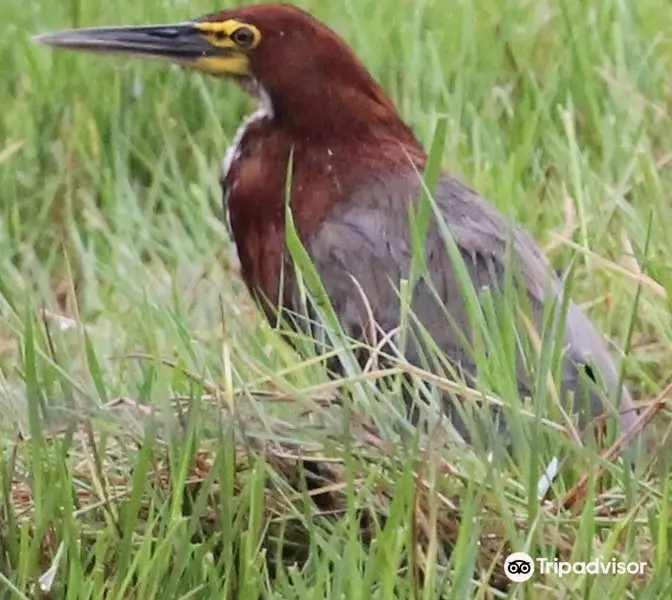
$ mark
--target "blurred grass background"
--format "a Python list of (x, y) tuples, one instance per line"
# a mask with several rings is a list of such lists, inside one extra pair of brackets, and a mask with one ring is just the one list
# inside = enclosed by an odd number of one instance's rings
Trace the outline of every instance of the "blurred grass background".
[[(71, 423), (75, 415), (92, 414), (104, 403), (122, 397), (166, 408), (169, 398), (201, 394), (200, 385), (158, 363), (166, 358), (217, 384), (230, 401), (235, 389), (270, 388), (297, 397), (324, 384), (323, 374), (311, 365), (302, 365), (257, 315), (237, 274), (235, 253), (224, 227), (218, 176), (221, 158), (250, 102), (233, 85), (157, 63), (52, 51), (31, 43), (32, 34), (78, 26), (175, 22), (225, 7), (204, 0), (147, 2), (73, 0), (62, 2), (3, 0), (0, 11), (5, 33), (0, 40), (0, 433), (5, 441), (0, 566), (0, 598), (30, 594), (37, 575), (50, 566), (62, 539), (80, 539), (78, 519), (58, 513), (71, 499), (67, 484), (75, 477), (66, 446), (28, 445), (32, 470), (15, 472), (15, 440)], [(578, 257), (574, 296), (618, 347), (625, 338), (629, 314), (639, 287), (642, 291), (626, 370), (628, 385), (642, 402), (657, 396), (672, 376), (672, 325), (668, 296), (672, 289), (672, 177), (672, 81), (672, 11), (661, 1), (513, 0), (509, 2), (348, 0), (300, 4), (342, 34), (388, 91), (421, 138), (428, 143), (438, 114), (449, 118), (444, 164), (531, 231), (559, 270), (574, 252)], [(241, 588), (196, 570), (204, 565), (197, 552), (183, 561), (184, 571), (167, 589), (141, 540), (129, 533), (116, 548), (109, 525), (94, 536), (91, 565), (108, 565), (103, 548), (125, 549), (128, 554), (108, 586), (86, 586), (84, 560), (78, 572), (71, 558), (55, 597), (189, 597), (253, 597), (269, 586), (260, 570), (240, 576)], [(278, 597), (411, 597), (411, 578), (398, 577), (394, 560), (378, 577), (360, 568), (367, 553), (343, 532), (339, 534), (351, 553), (335, 573), (325, 536), (311, 551), (314, 564), (287, 583)], [(630, 492), (649, 508), (649, 521), (627, 537), (630, 551), (642, 540), (659, 559), (657, 576), (672, 565), (667, 553), (669, 529), (659, 508), (669, 502), (670, 485), (658, 482), (651, 492)], [(625, 596), (625, 584), (582, 578), (515, 590), (517, 597), (566, 594)], [(486, 586), (467, 585), (479, 551), (464, 540), (465, 550), (453, 564), (446, 598), (495, 593)], [(177, 483), (168, 496), (168, 516), (158, 498), (150, 511), (178, 554), (190, 538), (174, 524)], [(200, 421), (190, 445), (168, 436), (171, 466), (191, 463), (202, 435)], [(9, 488), (25, 484), (36, 516), (20, 525)], [(581, 516), (572, 526), (591, 557), (597, 525)], [(251, 410), (262, 422), (279, 411), (250, 402)], [(130, 474), (144, 458), (142, 453), (125, 456)], [(671, 584), (662, 579), (649, 593), (655, 598)], [(147, 361), (114, 359), (130, 353), (147, 355)], [(506, 475), (528, 487), (525, 473)], [(260, 499), (252, 485), (250, 507)], [(59, 539), (43, 548), (47, 533)], [(131, 530), (134, 517), (119, 517)], [(166, 558), (166, 574), (176, 566)]]

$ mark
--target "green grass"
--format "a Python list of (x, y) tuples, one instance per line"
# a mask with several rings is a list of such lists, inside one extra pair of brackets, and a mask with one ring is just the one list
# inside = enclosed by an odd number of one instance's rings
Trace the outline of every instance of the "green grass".
[[(539, 452), (491, 463), (484, 452), (445, 445), (443, 436), (401, 432), (376, 384), (376, 371), (330, 383), (315, 361), (300, 361), (257, 314), (237, 273), (235, 252), (223, 226), (218, 174), (221, 156), (250, 103), (233, 85), (155, 63), (53, 51), (30, 43), (34, 33), (75, 26), (180, 21), (220, 7), (203, 1), (173, 2), (2, 1), (0, 46), (0, 598), (279, 598), (303, 600), (333, 598), (666, 598), (672, 591), (669, 520), (672, 497), (666, 421), (649, 436), (653, 467), (635, 472), (599, 460), (595, 448), (574, 453), (544, 503), (536, 499), (537, 482), (551, 456), (566, 456), (564, 436), (547, 431)], [(636, 308), (625, 373), (629, 387), (644, 405), (664, 391), (672, 374), (672, 240), (672, 91), (672, 11), (661, 1), (514, 0), (506, 2), (347, 0), (301, 3), (342, 34), (386, 88), (428, 148), (439, 116), (446, 116), (444, 163), (531, 231), (559, 270), (576, 261), (573, 294), (618, 348), (623, 346)], [(646, 576), (546, 575), (504, 590), (500, 564), (512, 549), (562, 561), (617, 557), (649, 563)], [(349, 422), (324, 404), (343, 388), (353, 400)], [(586, 473), (589, 480), (573, 509), (554, 510)], [(316, 460), (317, 485), (298, 457)], [(364, 429), (363, 418), (374, 417), (376, 430)]]

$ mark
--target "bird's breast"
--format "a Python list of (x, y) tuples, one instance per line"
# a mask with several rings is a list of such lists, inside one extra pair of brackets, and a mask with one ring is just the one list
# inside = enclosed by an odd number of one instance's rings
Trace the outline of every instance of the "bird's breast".
[[(229, 226), (239, 257), (243, 279), (253, 295), (267, 299), (274, 305), (278, 304), (281, 282), (285, 280), (281, 274), (286, 263), (285, 224), (285, 191), (291, 147), (279, 128), (267, 114), (260, 112), (248, 117), (240, 127), (224, 161), (221, 180)], [(303, 184), (297, 183), (292, 188), (302, 188)]]
[[(292, 263), (288, 256), (285, 234), (285, 209), (288, 200), (300, 239), (308, 249), (324, 223), (345, 206), (358, 200), (356, 190), (361, 189), (364, 182), (373, 182), (371, 193), (381, 192), (385, 196), (379, 200), (384, 206), (388, 194), (397, 187), (390, 179), (396, 181), (400, 171), (409, 171), (406, 155), (389, 164), (389, 160), (379, 164), (386, 155), (380, 145), (356, 143), (349, 139), (312, 140), (292, 135), (275, 120), (262, 117), (248, 120), (227, 162), (222, 182), (227, 205), (230, 228), (238, 252), (243, 278), (254, 295), (259, 293), (276, 304), (280, 297), (279, 285), (290, 286), (294, 283)], [(377, 183), (380, 178), (386, 182), (382, 190)]]

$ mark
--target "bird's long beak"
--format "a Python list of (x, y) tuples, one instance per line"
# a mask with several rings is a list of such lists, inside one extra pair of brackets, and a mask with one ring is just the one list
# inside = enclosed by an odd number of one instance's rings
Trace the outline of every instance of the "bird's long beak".
[(193, 23), (184, 23), (171, 25), (105, 27), (67, 30), (39, 35), (33, 38), (36, 42), (56, 47), (106, 53), (127, 54), (139, 56), (161, 58), (179, 62), (190, 62), (213, 55), (216, 50)]

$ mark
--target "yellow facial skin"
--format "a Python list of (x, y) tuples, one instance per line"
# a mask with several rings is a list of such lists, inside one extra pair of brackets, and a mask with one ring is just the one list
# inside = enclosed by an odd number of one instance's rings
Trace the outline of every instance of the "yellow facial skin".
[(251, 25), (234, 20), (229, 20), (221, 22), (207, 22), (195, 24), (196, 29), (202, 32), (207, 38), (209, 43), (214, 47), (230, 51), (221, 56), (206, 56), (190, 61), (190, 66), (200, 71), (214, 75), (222, 75), (245, 76), (249, 75), (249, 62), (248, 53), (259, 45), (261, 38), (261, 33), (257, 28)]

